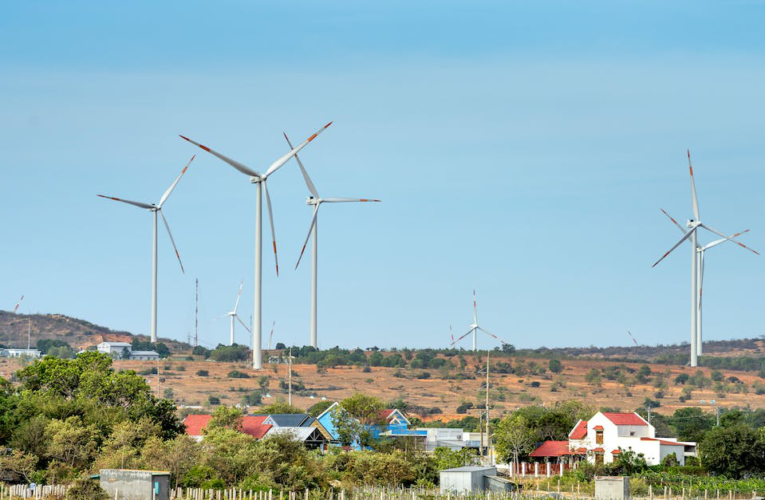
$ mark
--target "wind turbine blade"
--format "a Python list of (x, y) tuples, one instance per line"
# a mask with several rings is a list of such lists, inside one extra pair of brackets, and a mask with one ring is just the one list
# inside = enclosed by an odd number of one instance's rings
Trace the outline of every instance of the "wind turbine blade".
[(238, 306), (240, 301), (243, 284), (243, 279), (240, 283), (240, 285), (234, 310), (233, 311), (235, 315), (239, 307)]
[(132, 201), (104, 195), (99, 194), (96, 196), (100, 197), (132, 205), (140, 208), (147, 209), (151, 209), (155, 208), (154, 205), (144, 203), (140, 202)]
[(479, 326), (479, 327), (476, 328), (480, 330), (484, 333), (494, 338), (504, 345), (506, 342), (498, 337), (498, 336), (490, 332)]
[(313, 140), (327, 128), (333, 123), (330, 122), (308, 138), (308, 139), (293, 149), (288, 153), (284, 155), (271, 164), (264, 175), (265, 179), (277, 170), (301, 150), (309, 143)]
[(14, 309), (14, 314), (16, 314), (23, 300), (25, 295), (23, 293), (21, 297), (15, 306)]
[(251, 331), (247, 326), (241, 319), (238, 315), (235, 315), (235, 317), (244, 328), (249, 332), (251, 332)]
[(267, 186), (267, 182), (264, 180), (262, 184), (264, 189), (271, 230), (272, 234), (273, 248), (275, 260), (276, 272), (277, 278), (279, 274), (279, 269), (277, 252), (277, 248), (274, 223), (272, 211), (272, 206), (270, 197), (269, 192)]
[(452, 346), (454, 344), (455, 340), (454, 338), (452, 326), (450, 324), (450, 334), (452, 342)]
[[(709, 243), (701, 249), (705, 251), (716, 246), (728, 240), (724, 238), (722, 238)], [(735, 234), (730, 237), (732, 238), (737, 238), (737, 237), (750, 231), (749, 229), (742, 231)]]
[(272, 341), (275, 325), (275, 321), (273, 321), (272, 327), (269, 338), (268, 344), (268, 348), (270, 351), (271, 347)]
[(241, 163), (217, 152), (182, 135), (180, 135), (181, 138), (197, 146), (215, 156), (233, 167), (244, 174), (254, 177), (261, 178), (260, 174)]
[(636, 347), (638, 344), (636, 340), (629, 330), (628, 329), (628, 334), (632, 340)]
[(692, 235), (696, 230), (698, 226), (688, 231), (673, 247), (662, 256), (659, 260), (654, 263), (652, 267), (654, 267), (657, 265), (665, 258), (675, 249)]
[(475, 329), (476, 328), (471, 328), (468, 332), (458, 338), (456, 341), (452, 342), (451, 346), (453, 346), (472, 333)]
[(702, 227), (713, 233), (718, 235), (727, 240), (731, 241), (737, 245), (758, 255), (760, 255), (758, 252), (750, 248), (736, 240), (710, 227), (700, 223), (700, 227)]
[(688, 231), (684, 228), (672, 217), (662, 208), (663, 209), (660, 209), (665, 216), (669, 218), (672, 223), (684, 234)]
[(303, 246), (298, 260), (296, 264), (295, 269), (297, 269), (301, 260), (307, 245), (309, 239), (316, 224), (317, 216), (320, 205), (315, 205), (312, 221), (305, 241)]
[[(315, 198), (320, 198), (319, 194), (314, 185), (303, 165), (302, 162), (297, 154), (295, 154), (295, 158), (298, 164), (304, 178), (306, 185), (308, 189)], [(287, 135), (283, 132), (285, 138), (290, 148), (290, 149), (294, 149)]]
[(698, 222), (700, 220), (699, 209), (696, 191), (693, 171), (689, 149), (688, 148), (687, 153), (689, 165), (690, 177), (691, 181), (692, 197), (693, 210), (695, 218)]
[(195, 158), (194, 154), (191, 159), (183, 169), (180, 174), (166, 191), (161, 198), (157, 206), (160, 209), (164, 203), (175, 188), (181, 178), (185, 173), (192, 162)]
[(474, 324), (478, 325), (477, 324), (477, 302), (475, 288), (473, 291), (473, 295), (474, 301), (473, 299), (474, 313)]
[(327, 198), (322, 200), (325, 202), (332, 203), (355, 202), (382, 202), (378, 199), (366, 199), (346, 198)]
[(162, 211), (158, 210), (162, 219), (167, 231), (174, 250), (182, 271), (185, 275), (185, 272), (179, 253), (170, 230), (169, 225)]

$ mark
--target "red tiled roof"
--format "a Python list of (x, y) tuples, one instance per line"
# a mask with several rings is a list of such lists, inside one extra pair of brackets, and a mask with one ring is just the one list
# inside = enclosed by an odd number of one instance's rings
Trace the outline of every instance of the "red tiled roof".
[(622, 452), (618, 449), (616, 449), (611, 452), (611, 453), (615, 455), (615, 454), (619, 454)]
[(603, 453), (605, 451), (604, 449), (599, 447), (592, 450), (593, 452), (598, 453)]
[(619, 426), (625, 425), (624, 426), (630, 425), (633, 426), (646, 426), (649, 424), (635, 413), (603, 413), (603, 415), (616, 425)]
[(582, 447), (581, 447), (576, 450), (577, 455), (578, 454), (586, 454), (586, 448)]
[(202, 436), (202, 429), (208, 424), (212, 417), (211, 415), (188, 415), (183, 422), (186, 428), (186, 434), (192, 436)]
[(272, 427), (272, 425), (263, 425), (263, 422), (266, 420), (267, 416), (253, 416), (247, 415), (243, 417), (240, 429), (243, 433), (250, 435), (257, 439), (261, 439)]
[(595, 426), (593, 429), (597, 431), (600, 430), (604, 430), (604, 427), (602, 426)]
[[(268, 416), (255, 416), (245, 415), (242, 420), (240, 431), (252, 436), (257, 439), (261, 439), (268, 431), (272, 426), (262, 424)], [(183, 422), (186, 427), (186, 434), (192, 436), (203, 436), (202, 430), (208, 425), (213, 416), (208, 414), (206, 415), (190, 415), (185, 418)]]
[(381, 410), (379, 413), (380, 418), (384, 419), (388, 419), (395, 410), (393, 409), (387, 409), (385, 410)]
[(646, 441), (658, 441), (661, 445), (680, 446), (685, 446), (685, 443), (681, 442), (672, 441), (664, 440), (657, 438), (642, 437), (641, 440)]
[(587, 421), (583, 420), (580, 420), (575, 427), (569, 434), (569, 438), (575, 440), (583, 439), (587, 434)]
[(530, 454), (531, 457), (557, 457), (567, 455), (571, 455), (571, 451), (569, 448), (569, 441), (546, 441)]

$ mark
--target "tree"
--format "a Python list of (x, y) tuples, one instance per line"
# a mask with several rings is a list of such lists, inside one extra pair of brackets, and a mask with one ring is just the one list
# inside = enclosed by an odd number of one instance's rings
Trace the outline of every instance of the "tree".
[(525, 417), (513, 415), (501, 420), (494, 433), (493, 440), (496, 449), (500, 457), (508, 461), (510, 458), (517, 463), (521, 457), (525, 457), (533, 450), (538, 438), (537, 434)]
[(548, 366), (549, 370), (553, 373), (559, 373), (563, 370), (563, 366), (560, 360), (556, 359), (551, 359), (549, 362)]
[(441, 470), (466, 466), (477, 465), (479, 461), (478, 455), (474, 449), (464, 448), (454, 451), (448, 448), (442, 447), (437, 447), (433, 453), (433, 458), (435, 461), (437, 470)]
[(740, 478), (747, 474), (755, 474), (765, 470), (765, 443), (759, 439), (757, 432), (745, 425), (735, 425), (731, 427), (717, 427), (707, 432), (703, 439), (699, 444), (699, 453), (703, 466), (712, 473), (724, 475), (735, 478)]
[(213, 413), (210, 421), (204, 430), (205, 434), (216, 429), (222, 429), (239, 430), (241, 426), (243, 418), (242, 411), (234, 407), (218, 406)]
[(0, 455), (0, 470), (10, 471), (19, 475), (22, 476), (27, 483), (31, 482), (31, 476), (36, 470), (38, 459), (35, 455), (27, 454), (20, 450), (14, 450), (9, 454), (4, 454)]
[(384, 402), (378, 398), (372, 396), (368, 396), (357, 392), (352, 396), (341, 401), (340, 406), (363, 425), (367, 426), (372, 425), (383, 425), (384, 423), (381, 413), (385, 408)]
[(683, 408), (676, 410), (669, 422), (672, 427), (676, 430), (678, 438), (682, 441), (700, 442), (706, 432), (712, 428), (714, 424), (714, 416), (703, 413), (701, 408), (691, 407), (689, 408)]
[(674, 380), (676, 385), (683, 385), (687, 383), (690, 377), (689, 375), (685, 373), (681, 373)]
[(95, 440), (97, 433), (95, 426), (91, 425), (83, 425), (80, 417), (72, 416), (63, 421), (59, 420), (52, 420), (46, 427), (46, 431), (50, 438), (50, 443), (48, 447), (48, 455), (52, 458), (73, 469), (83, 470), (94, 457), (97, 449), (97, 444)]
[(308, 408), (307, 413), (313, 417), (317, 417), (327, 409), (334, 404), (333, 402), (328, 400), (324, 400), (319, 402)]
[(278, 400), (278, 401), (262, 407), (259, 410), (260, 413), (265, 414), (299, 414), (306, 413), (301, 409), (290, 405), (282, 400)]
[(187, 436), (182, 435), (167, 441), (163, 441), (155, 436), (148, 439), (142, 450), (142, 455), (145, 465), (158, 470), (168, 470), (171, 474), (171, 479), (177, 488), (182, 477), (197, 464), (200, 458), (201, 450), (199, 445), (194, 440)]

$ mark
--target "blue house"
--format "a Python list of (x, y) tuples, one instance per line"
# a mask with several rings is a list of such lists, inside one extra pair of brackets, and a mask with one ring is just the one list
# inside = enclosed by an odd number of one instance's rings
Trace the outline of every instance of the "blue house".
[[(408, 430), (410, 422), (400, 410), (396, 409), (383, 410), (380, 414), (381, 420), (384, 420), (385, 424), (374, 424), (369, 427), (372, 437), (376, 439), (383, 435), (390, 436), (399, 436), (410, 435), (411, 431)], [(332, 417), (339, 407), (339, 403), (335, 402), (316, 418), (332, 437), (332, 443), (336, 445), (340, 445), (340, 440), (339, 435), (332, 421)], [(357, 441), (351, 444), (351, 449), (356, 450), (362, 449)]]

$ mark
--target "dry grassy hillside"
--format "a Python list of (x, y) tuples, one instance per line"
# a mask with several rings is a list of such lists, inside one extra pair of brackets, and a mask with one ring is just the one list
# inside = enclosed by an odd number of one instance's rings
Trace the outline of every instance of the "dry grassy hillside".
[[(402, 397), (408, 404), (428, 408), (438, 407), (443, 413), (428, 418), (458, 418), (456, 408), (465, 401), (477, 403), (483, 380), (479, 379), (458, 381), (433, 378), (423, 380), (393, 376), (400, 371), (409, 377), (424, 370), (416, 370), (375, 367), (367, 374), (357, 367), (330, 368), (324, 373), (317, 373), (315, 365), (294, 365), (295, 379), (317, 395), (314, 399), (303, 396), (292, 396), (296, 406), (306, 409), (325, 397), (329, 400), (339, 400), (359, 391), (390, 401)], [(492, 395), (504, 394), (505, 401), (492, 401), (496, 416), (528, 404), (553, 404), (557, 401), (580, 400), (597, 407), (607, 407), (632, 410), (642, 405), (646, 397), (654, 399), (655, 388), (651, 384), (631, 386), (628, 390), (613, 381), (602, 380), (600, 388), (585, 381), (585, 374), (593, 367), (602, 368), (619, 363), (587, 360), (562, 361), (565, 369), (551, 380), (546, 376), (492, 375)], [(162, 393), (168, 388), (172, 388), (174, 399), (180, 404), (206, 406), (209, 396), (218, 396), (223, 404), (233, 405), (240, 402), (243, 394), (258, 389), (258, 377), (267, 376), (272, 399), (264, 399), (264, 404), (287, 396), (278, 386), (286, 375), (286, 365), (268, 365), (260, 372), (249, 369), (247, 364), (170, 360), (161, 362), (115, 361), (116, 368), (140, 371), (158, 366), (160, 375), (146, 375), (148, 383)], [(682, 386), (671, 382), (680, 373), (694, 374), (696, 369), (675, 366), (649, 365), (654, 372), (669, 372), (668, 385), (657, 412), (668, 413), (685, 406), (700, 406), (700, 400), (715, 400), (723, 407), (740, 407), (765, 408), (765, 395), (755, 395), (750, 386), (759, 379), (755, 373), (735, 371), (723, 371), (726, 377), (735, 376), (751, 389), (748, 394), (728, 394), (722, 399), (710, 389), (695, 391), (689, 401), (681, 403)], [(7, 376), (20, 366), (19, 360), (1, 359), (0, 374)], [(237, 369), (250, 375), (249, 379), (228, 378), (227, 373)], [(202, 377), (195, 374), (200, 370), (207, 370), (210, 376)], [(550, 392), (553, 383), (564, 384), (555, 392)], [(642, 365), (625, 363), (636, 371)], [(712, 370), (701, 369), (708, 377)]]
[[(27, 335), (31, 325), (31, 343), (34, 348), (38, 339), (57, 339), (65, 341), (75, 348), (82, 349), (92, 346), (104, 341), (131, 342), (136, 337), (142, 340), (149, 340), (144, 336), (136, 336), (126, 331), (116, 331), (78, 319), (59, 314), (14, 314), (10, 312), (0, 311), (0, 344), (17, 347), (26, 347), (27, 341)], [(187, 344), (168, 339), (159, 339), (175, 352), (192, 348)]]

